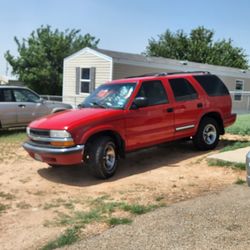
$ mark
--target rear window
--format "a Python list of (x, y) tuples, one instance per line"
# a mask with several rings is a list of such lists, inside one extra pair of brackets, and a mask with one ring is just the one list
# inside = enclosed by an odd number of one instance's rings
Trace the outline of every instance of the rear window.
[(205, 91), (209, 96), (222, 96), (229, 95), (229, 92), (226, 86), (225, 85), (217, 76), (213, 75), (196, 75), (198, 76), (194, 76), (194, 77), (200, 84)]

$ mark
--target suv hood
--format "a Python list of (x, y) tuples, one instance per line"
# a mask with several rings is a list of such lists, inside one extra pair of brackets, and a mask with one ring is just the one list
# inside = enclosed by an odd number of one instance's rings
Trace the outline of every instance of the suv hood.
[(50, 129), (59, 130), (69, 130), (73, 129), (78, 126), (86, 126), (84, 125), (90, 126), (94, 123), (101, 120), (105, 121), (112, 120), (115, 118), (117, 118), (124, 113), (124, 110), (105, 109), (97, 108), (84, 108), (77, 110), (68, 110), (49, 115), (36, 120), (30, 123), (28, 127), (39, 129), (45, 129), (52, 130)]

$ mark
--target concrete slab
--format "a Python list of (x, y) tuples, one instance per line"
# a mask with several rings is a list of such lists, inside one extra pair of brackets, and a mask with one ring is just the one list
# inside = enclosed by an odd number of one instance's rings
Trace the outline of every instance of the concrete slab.
[(221, 160), (230, 162), (241, 163), (245, 163), (246, 161), (246, 156), (249, 151), (250, 151), (250, 147), (244, 147), (246, 148), (242, 148), (230, 151), (220, 153), (211, 155), (207, 157), (208, 159)]

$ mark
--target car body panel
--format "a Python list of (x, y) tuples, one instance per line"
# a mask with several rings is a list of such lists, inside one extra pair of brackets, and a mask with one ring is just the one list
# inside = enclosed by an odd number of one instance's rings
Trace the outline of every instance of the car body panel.
[[(46, 101), (42, 99), (33, 91), (29, 89), (24, 87), (4, 86), (0, 86), (0, 92), (8, 91), (11, 92), (12, 100), (8, 102), (4, 100), (0, 101), (0, 124), (2, 129), (7, 128), (25, 126), (29, 124), (32, 121), (38, 118), (49, 114), (55, 112), (72, 108), (72, 105), (56, 102)], [(22, 92), (24, 97), (25, 97), (25, 93), (36, 97), (35, 101), (30, 100), (30, 101), (26, 100), (25, 98), (23, 100), (19, 99), (20, 95), (19, 91)]]

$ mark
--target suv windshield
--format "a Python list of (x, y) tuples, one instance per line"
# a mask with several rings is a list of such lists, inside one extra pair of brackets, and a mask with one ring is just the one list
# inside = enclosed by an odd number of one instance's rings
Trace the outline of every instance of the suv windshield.
[(83, 103), (79, 106), (83, 107), (104, 108), (123, 109), (128, 101), (135, 88), (136, 83), (121, 83), (117, 84), (106, 84), (102, 85), (95, 90), (91, 95), (87, 97)]

